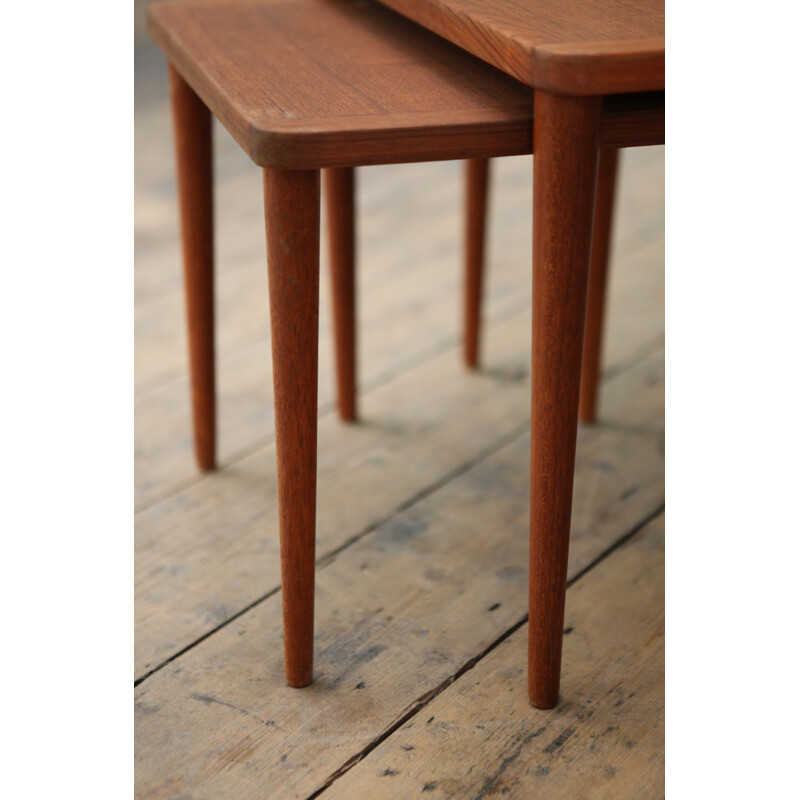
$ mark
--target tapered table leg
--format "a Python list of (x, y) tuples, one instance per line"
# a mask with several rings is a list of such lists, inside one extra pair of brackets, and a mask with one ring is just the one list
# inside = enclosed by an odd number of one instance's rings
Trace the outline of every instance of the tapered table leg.
[(356, 347), (355, 240), (355, 193), (354, 168), (329, 168), (324, 171), (325, 194), (328, 217), (334, 338), (338, 407), (340, 419), (353, 422), (357, 417), (357, 395), (356, 382), (357, 370)]
[(553, 707), (558, 701), (579, 396), (582, 346), (584, 331), (601, 106), (600, 98), (562, 97), (536, 91), (534, 109), (533, 329), (532, 348), (530, 589), (529, 646), (529, 698), (536, 707)]
[(465, 246), (464, 319), (464, 361), (469, 368), (474, 369), (479, 364), (480, 322), (484, 270), (489, 164), (488, 159), (472, 159), (466, 161)]
[(579, 419), (587, 424), (596, 420), (597, 397), (599, 392), (600, 365), (604, 323), (604, 312), (617, 173), (618, 153), (617, 148), (603, 148), (599, 155), (589, 280), (588, 296), (580, 396)]
[(317, 436), (319, 265), (319, 220), (320, 182), (318, 170), (295, 171), (266, 168), (264, 172), (264, 183), (272, 346), (284, 636), (286, 681), (292, 686), (303, 687), (312, 681), (313, 650)]
[(180, 211), (187, 319), (195, 453), (198, 466), (203, 470), (214, 469), (216, 462), (216, 432), (214, 330), (212, 142), (211, 116), (209, 110), (176, 70), (170, 65), (169, 70), (177, 168), (177, 183)]

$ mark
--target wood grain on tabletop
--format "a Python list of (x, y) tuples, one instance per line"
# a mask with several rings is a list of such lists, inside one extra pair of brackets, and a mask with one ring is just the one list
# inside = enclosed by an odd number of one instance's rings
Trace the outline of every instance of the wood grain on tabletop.
[(166, 55), (258, 165), (293, 168), (347, 166), (358, 156), (358, 163), (382, 163), (489, 155), (508, 155), (526, 152), (530, 91), (501, 72), (493, 70), (456, 47), (377, 4), (346, 0), (268, 0), (261, 2), (231, 3), (227, 2), (155, 3), (148, 8), (149, 31)]
[(664, 89), (664, 0), (538, 0), (531, 2), (516, 0), (380, 0), (386, 5), (525, 83), (538, 89), (561, 94), (589, 95), (653, 91)]
[[(257, 165), (289, 168), (312, 168), (528, 154), (532, 149), (530, 89), (451, 44), (377, 4), (346, 0), (267, 0), (232, 3), (199, 1), (184, 3), (155, 3), (148, 8), (149, 32), (179, 72)], [(610, 105), (605, 118), (600, 141), (620, 144), (654, 144), (663, 141), (663, 126), (648, 94), (640, 96), (645, 107)]]

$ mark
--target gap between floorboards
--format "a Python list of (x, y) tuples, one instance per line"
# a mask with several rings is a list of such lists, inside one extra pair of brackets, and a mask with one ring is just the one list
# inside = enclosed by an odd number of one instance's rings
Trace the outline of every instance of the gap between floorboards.
[[(496, 440), (473, 457), (456, 466), (440, 478), (409, 497), (393, 509), (386, 515), (352, 536), (340, 545), (318, 557), (315, 562), (317, 568), (326, 566), (333, 562), (342, 552), (397, 516), (451, 483), (466, 472), (518, 438), (527, 434), (531, 422), (527, 420), (522, 424), (504, 436)], [(272, 588), (193, 641), (134, 680), (134, 688), (180, 657), (280, 591), (280, 585)], [(637, 357), (631, 360), (625, 368), (614, 373), (614, 377), (628, 369), (632, 369), (658, 350), (661, 346), (661, 337), (640, 351)], [(597, 560), (572, 579), (576, 580), (597, 562)], [(622, 540), (626, 537), (633, 534), (624, 534)], [(616, 544), (604, 553), (610, 552)], [(602, 383), (608, 380), (603, 376)], [(600, 559), (604, 558), (606, 554), (601, 554)]]
[[(527, 614), (506, 630), (478, 654), (468, 660), (457, 670), (433, 689), (420, 696), (396, 720), (360, 751), (351, 757), (328, 777), (319, 788), (307, 796), (306, 800), (314, 800), (325, 792), (337, 780), (343, 776), (427, 706), (431, 702), (477, 665), (484, 658), (524, 625), (528, 619)], [(567, 583), (567, 589), (573, 586), (593, 569), (621, 547), (647, 525), (664, 513), (665, 507), (662, 503), (658, 508), (649, 513), (621, 536), (571, 579)]]

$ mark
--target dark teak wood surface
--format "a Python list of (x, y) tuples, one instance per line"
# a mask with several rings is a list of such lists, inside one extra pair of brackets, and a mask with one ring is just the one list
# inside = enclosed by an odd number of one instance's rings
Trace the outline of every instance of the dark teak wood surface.
[(301, 168), (517, 154), (529, 151), (530, 92), (506, 75), (491, 70), (456, 47), (375, 3), (322, 0), (314, 3), (278, 0), (254, 3), (206, 2), (152, 4), (148, 9), (149, 32), (171, 61), (254, 161), (260, 165)]
[(657, 0), (527, 0), (380, 0), (385, 4), (491, 64), (536, 88), (560, 94), (589, 95), (651, 91), (664, 88), (664, 1)]
[[(154, 3), (148, 7), (149, 32), (177, 70), (257, 165), (296, 169), (489, 157), (531, 153), (531, 90), (379, 4), (346, 0), (261, 0), (257, 2), (196, 1), (188, 3)], [(651, 144), (663, 142), (663, 96), (645, 94), (621, 103), (611, 101), (605, 109), (601, 139), (605, 145)]]

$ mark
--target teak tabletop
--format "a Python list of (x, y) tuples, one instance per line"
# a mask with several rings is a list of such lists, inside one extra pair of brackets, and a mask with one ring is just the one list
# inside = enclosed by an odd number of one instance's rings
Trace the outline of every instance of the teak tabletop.
[(531, 151), (531, 91), (500, 71), (491, 70), (462, 50), (376, 3), (329, 1), (310, 4), (291, 0), (231, 3), (227, 0), (202, 2), (154, 3), (149, 9), (149, 32), (174, 65), (257, 165), (293, 169), (522, 154)]
[(664, 89), (664, 0), (474, 0), (380, 0), (385, 4), (471, 53), (535, 88), (565, 95), (592, 95), (650, 91)]

